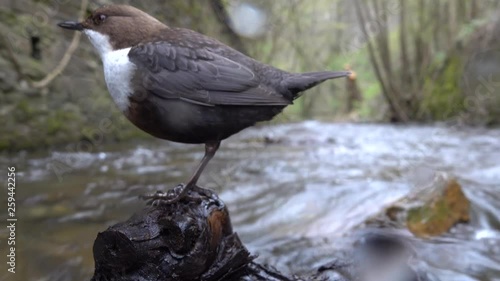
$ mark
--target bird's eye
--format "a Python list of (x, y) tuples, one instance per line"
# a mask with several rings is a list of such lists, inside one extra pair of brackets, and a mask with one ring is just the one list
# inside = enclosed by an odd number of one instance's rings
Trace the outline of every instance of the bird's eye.
[(99, 14), (95, 16), (93, 20), (95, 25), (99, 25), (106, 20), (107, 16), (103, 14)]

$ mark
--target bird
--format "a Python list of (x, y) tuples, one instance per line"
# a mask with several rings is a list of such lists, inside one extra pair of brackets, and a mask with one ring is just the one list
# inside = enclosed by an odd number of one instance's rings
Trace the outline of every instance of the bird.
[(143, 11), (128, 5), (109, 4), (98, 8), (82, 21), (65, 21), (58, 24), (60, 28), (83, 32), (97, 51), (102, 61), (106, 85), (115, 104), (131, 123), (152, 136), (169, 141), (190, 144), (205, 144), (205, 153), (191, 177), (174, 194), (158, 193), (146, 196), (149, 200), (161, 200), (165, 205), (177, 202), (186, 196), (190, 190), (198, 189), (197, 182), (206, 166), (214, 156), (223, 140), (258, 122), (270, 120), (296, 99), (304, 91), (330, 79), (346, 77), (351, 73), (344, 71), (324, 71), (301, 73), (288, 72), (260, 62), (224, 44), (218, 40), (189, 29), (169, 26)]

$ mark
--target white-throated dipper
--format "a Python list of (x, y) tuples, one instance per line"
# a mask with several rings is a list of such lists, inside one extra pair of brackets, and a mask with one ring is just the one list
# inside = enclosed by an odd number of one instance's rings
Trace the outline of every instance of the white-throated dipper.
[(84, 32), (98, 52), (103, 62), (105, 79), (109, 91), (115, 103), (131, 122), (144, 131), (159, 138), (180, 143), (205, 144), (205, 154), (196, 170), (187, 183), (173, 199), (163, 194), (151, 195), (150, 199), (160, 199), (167, 203), (173, 203), (184, 197), (190, 188), (194, 188), (204, 168), (217, 151), (222, 140), (258, 122), (272, 119), (304, 91), (326, 80), (348, 76), (350, 72), (335, 72), (327, 71), (304, 73), (290, 73), (259, 62), (214, 39), (188, 29), (169, 27), (143, 11), (127, 5), (108, 5), (97, 9), (83, 22), (66, 21), (59, 24), (62, 28)]

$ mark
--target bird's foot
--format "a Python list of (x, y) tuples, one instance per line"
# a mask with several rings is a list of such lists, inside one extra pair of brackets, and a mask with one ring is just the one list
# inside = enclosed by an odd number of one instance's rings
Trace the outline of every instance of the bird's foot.
[(197, 201), (203, 199), (203, 197), (214, 198), (212, 199), (218, 198), (216, 194), (212, 191), (195, 185), (188, 185), (180, 184), (175, 187), (171, 189), (166, 192), (160, 191), (151, 194), (147, 194), (140, 196), (141, 199), (146, 200), (148, 205), (158, 206), (161, 205), (167, 205), (176, 203), (184, 199), (193, 200)]

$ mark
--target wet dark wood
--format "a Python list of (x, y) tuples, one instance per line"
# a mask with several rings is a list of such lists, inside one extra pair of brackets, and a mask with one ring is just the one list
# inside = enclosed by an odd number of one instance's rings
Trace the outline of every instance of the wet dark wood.
[(254, 263), (254, 258), (241, 242), (237, 234), (233, 232), (228, 212), (223, 202), (213, 193), (203, 194), (191, 192), (191, 198), (184, 199), (178, 203), (170, 205), (149, 206), (134, 215), (126, 221), (115, 225), (103, 232), (98, 234), (94, 244), (95, 271), (93, 281), (115, 280), (126, 281), (136, 281), (201, 280), (205, 281), (220, 280), (292, 280), (272, 270)]
[[(367, 280), (363, 276), (373, 275), (366, 268), (380, 269), (382, 257), (394, 256), (407, 252), (404, 245), (391, 238), (363, 239), (369, 243), (357, 250), (347, 253), (332, 253), (332, 262), (316, 270), (312, 270), (315, 274), (305, 279), (286, 276), (269, 267), (258, 264), (233, 231), (229, 214), (226, 207), (216, 194), (201, 190), (190, 192), (189, 197), (170, 205), (149, 206), (135, 214), (125, 222), (121, 222), (98, 234), (93, 247), (95, 266), (95, 271), (92, 281), (178, 281), (182, 280), (219, 281), (258, 280), (281, 281), (300, 281), (311, 280), (334, 281)], [(397, 281), (427, 280), (425, 279), (411, 279), (417, 276), (408, 267), (408, 279)], [(377, 263), (371, 265), (365, 261), (374, 259)]]

